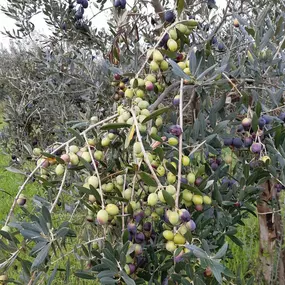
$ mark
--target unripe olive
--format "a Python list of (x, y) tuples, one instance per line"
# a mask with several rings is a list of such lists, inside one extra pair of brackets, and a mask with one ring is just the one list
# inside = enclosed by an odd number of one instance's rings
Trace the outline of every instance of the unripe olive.
[(117, 205), (113, 204), (109, 204), (106, 206), (106, 210), (109, 215), (114, 216), (119, 214), (119, 207), (118, 209)]
[(176, 41), (172, 39), (170, 39), (167, 41), (167, 45), (170, 51), (174, 52), (177, 51), (178, 47), (178, 45)]
[(172, 241), (167, 241), (166, 245), (166, 249), (171, 252), (174, 252), (176, 248), (176, 246), (174, 242)]
[(157, 194), (155, 193), (151, 193), (148, 197), (147, 201), (149, 206), (153, 206), (157, 204), (158, 198)]
[(184, 191), (183, 189), (182, 196), (182, 197), (185, 201), (190, 202), (192, 201), (193, 195), (189, 190), (185, 189)]
[(90, 163), (92, 160), (90, 155), (88, 151), (84, 151), (86, 152), (83, 152), (81, 157), (86, 161)]
[(78, 165), (79, 161), (79, 160), (78, 156), (74, 153), (70, 153), (69, 157), (70, 155), (70, 163), (73, 165)]
[(202, 205), (203, 203), (203, 197), (200, 195), (194, 195), (192, 198), (193, 203), (196, 205)]
[(99, 181), (97, 176), (90, 176), (87, 181), (88, 184), (93, 186), (95, 189), (98, 188), (99, 184)]
[(101, 209), (97, 214), (97, 220), (100, 225), (105, 225), (108, 221), (108, 212), (105, 210)]
[(101, 145), (104, 147), (108, 146), (110, 143), (110, 139), (108, 137), (104, 137), (101, 141)]
[(170, 241), (173, 240), (174, 236), (173, 232), (169, 230), (164, 230), (163, 232), (163, 236), (166, 240)]
[(172, 225), (176, 225), (180, 222), (180, 218), (178, 213), (175, 211), (169, 211), (168, 216), (169, 221)]
[(42, 152), (40, 148), (34, 148), (33, 150), (33, 154), (36, 156), (40, 156)]
[(174, 137), (170, 137), (168, 140), (168, 144), (172, 146), (174, 146), (178, 145), (178, 139)]
[(163, 56), (160, 51), (156, 50), (154, 50), (152, 56), (154, 61), (159, 62), (163, 60)]
[(77, 153), (79, 151), (79, 147), (75, 145), (71, 145), (69, 148), (69, 151), (73, 153)]
[(99, 150), (96, 150), (94, 153), (94, 158), (99, 161), (101, 161), (103, 157), (103, 152)]
[(65, 167), (61, 164), (58, 164), (55, 169), (55, 172), (57, 176), (59, 176), (63, 175), (64, 171), (65, 171)]
[(133, 89), (132, 89), (129, 88), (125, 90), (125, 97), (131, 99), (133, 98), (134, 93)]
[(160, 69), (163, 71), (164, 71), (168, 70), (169, 66), (168, 62), (166, 60), (162, 60), (164, 61), (161, 61), (160, 65)]
[(157, 62), (155, 61), (151, 61), (149, 66), (152, 71), (158, 71), (159, 70), (159, 66)]
[(194, 184), (196, 179), (196, 178), (194, 173), (189, 173), (188, 172), (187, 179), (190, 184)]
[(189, 166), (190, 164), (190, 158), (187, 156), (183, 156), (182, 159), (182, 165), (185, 166)]
[(174, 236), (174, 239), (173, 240), (175, 244), (185, 244), (186, 240), (180, 233), (176, 233)]
[(210, 205), (212, 203), (212, 199), (208, 196), (203, 196), (203, 200), (204, 204)]

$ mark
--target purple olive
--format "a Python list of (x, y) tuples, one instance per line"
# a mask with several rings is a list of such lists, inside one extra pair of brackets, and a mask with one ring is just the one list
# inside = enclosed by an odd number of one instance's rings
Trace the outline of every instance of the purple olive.
[(167, 223), (169, 223), (169, 219), (167, 211), (166, 210), (163, 216), (163, 220)]
[(281, 112), (283, 113), (280, 113), (279, 118), (281, 120), (284, 122), (285, 122), (285, 112)]
[(230, 179), (226, 177), (223, 177), (222, 180), (222, 184), (227, 184), (228, 187), (230, 184)]
[(196, 224), (192, 219), (185, 225), (192, 231), (194, 231), (196, 228)]
[(81, 3), (84, 9), (85, 7), (85, 10), (88, 6), (88, 0), (81, 0)]
[(222, 165), (220, 164), (224, 161), (220, 158), (216, 158), (216, 162), (218, 165)]
[(182, 209), (179, 214), (180, 216), (181, 221), (183, 222), (187, 222), (191, 220), (191, 216), (188, 210), (184, 209)]
[(240, 139), (242, 138), (234, 138), (233, 141), (233, 146), (236, 148), (241, 148), (243, 144), (242, 140)]
[(248, 131), (250, 129), (252, 122), (253, 121), (249, 118), (244, 118), (242, 121), (242, 125), (244, 129), (244, 130)]
[(140, 222), (144, 217), (144, 213), (145, 212), (141, 211), (139, 212), (134, 215), (134, 220), (135, 218), (136, 223), (140, 223)]
[(217, 43), (218, 42), (216, 37), (214, 36), (211, 41), (212, 46), (213, 45), (216, 45)]
[(260, 143), (253, 143), (251, 147), (251, 151), (254, 153), (260, 153), (262, 149), (262, 144)]
[(259, 124), (260, 129), (264, 129), (263, 128), (266, 124), (266, 120), (262, 117), (260, 117), (258, 121), (258, 126)]
[(254, 161), (250, 161), (249, 165), (251, 169), (257, 168), (261, 166), (263, 162), (260, 160), (252, 160)]
[(135, 242), (139, 244), (143, 242), (145, 240), (145, 236), (141, 231), (139, 234), (138, 232), (135, 236)]
[(250, 137), (245, 137), (244, 140), (244, 146), (246, 147), (250, 147), (252, 145), (253, 141), (254, 140)]
[(181, 181), (180, 179), (181, 183), (186, 184), (188, 184), (188, 182), (186, 178), (185, 177), (181, 177)]
[(164, 16), (164, 20), (169, 23), (173, 23), (175, 21), (176, 17), (173, 11), (171, 10), (167, 10), (169, 11), (166, 11)]
[(126, 0), (120, 0), (120, 5), (121, 9), (125, 9), (126, 5)]
[(159, 46), (162, 47), (166, 45), (168, 40), (169, 40), (169, 35), (167, 32), (163, 37), (159, 43)]
[(215, 162), (214, 161), (211, 165), (211, 169), (214, 171), (218, 169), (219, 165)]
[(168, 279), (168, 277), (165, 277), (161, 284), (164, 285), (168, 285), (169, 284)]
[(272, 117), (267, 115), (263, 115), (262, 118), (264, 118), (266, 122), (266, 124), (268, 124), (272, 122)]
[(137, 228), (135, 224), (133, 223), (129, 223), (127, 226), (127, 228), (129, 232), (129, 233), (134, 234), (136, 234), (137, 230)]
[(210, 10), (216, 7), (216, 0), (208, 0), (207, 5), (209, 10)]
[(143, 229), (145, 231), (150, 232), (152, 228), (152, 226), (151, 222), (146, 222), (145, 224), (144, 222)]
[(121, 4), (120, 0), (115, 0), (114, 3), (114, 7), (118, 8), (119, 6), (120, 8)]
[(202, 183), (203, 179), (204, 178), (198, 177), (197, 177), (195, 181), (195, 185), (198, 186)]
[(172, 125), (169, 129), (169, 133), (171, 133), (173, 135), (177, 136), (177, 137), (181, 135), (182, 134), (182, 130), (180, 126), (178, 125)]
[(218, 46), (218, 50), (220, 51), (224, 51), (225, 49), (225, 47), (223, 43), (219, 43)]
[(225, 138), (224, 141), (224, 145), (227, 146), (231, 146), (233, 142), (233, 138)]
[(243, 126), (241, 125), (240, 124), (237, 128), (237, 132), (243, 132), (244, 130)]
[(179, 95), (177, 96), (175, 96), (173, 100), (173, 105), (175, 106), (179, 106), (180, 100)]
[(76, 11), (75, 15), (75, 19), (78, 20), (82, 19), (83, 17), (84, 12), (84, 8), (82, 7), (78, 7), (80, 8)]
[(136, 266), (133, 264), (128, 264), (129, 270), (130, 270), (130, 274), (133, 274), (135, 271), (136, 270)]

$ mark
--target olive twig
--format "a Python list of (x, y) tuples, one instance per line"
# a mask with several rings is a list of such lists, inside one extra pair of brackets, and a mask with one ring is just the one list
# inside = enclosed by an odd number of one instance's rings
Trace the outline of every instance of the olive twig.
[(65, 168), (61, 184), (58, 191), (57, 195), (54, 201), (50, 210), (50, 213), (52, 213), (55, 207), (56, 206), (60, 196), (63, 190), (63, 187), (65, 183), (67, 174), (67, 167), (65, 167)]
[(88, 142), (88, 140), (85, 132), (83, 135), (83, 136), (86, 142), (88, 151), (91, 158), (92, 164), (94, 168), (96, 175), (98, 179), (101, 201), (102, 209), (106, 208), (105, 207), (103, 194), (102, 185), (99, 172), (95, 161), (94, 158), (93, 154), (92, 154), (90, 146)]
[(145, 161), (149, 169), (153, 176), (153, 177), (160, 188), (162, 187), (162, 186), (151, 164), (147, 154), (144, 147), (142, 140), (142, 139), (138, 125), (138, 123), (135, 112), (134, 111), (132, 107), (131, 110), (130, 110), (133, 117), (134, 122), (136, 130), (137, 137), (139, 142), (141, 146), (142, 152), (144, 157), (144, 161)]
[(181, 184), (181, 180), (182, 164), (182, 153), (183, 135), (183, 80), (181, 77), (180, 86), (180, 91), (179, 110), (179, 118), (180, 122), (179, 122), (181, 130), (181, 134), (179, 136), (179, 149), (178, 156), (179, 154), (178, 161), (178, 178), (176, 194), (175, 207), (178, 208), (179, 206), (179, 200)]
[[(6, 226), (8, 223), (11, 217), (15, 207), (18, 199), (27, 184), (36, 172), (45, 162), (44, 160), (38, 165), (37, 165), (24, 182), (20, 187), (18, 192), (16, 195), (7, 217), (4, 225)], [(98, 126), (116, 118), (120, 115), (116, 114), (114, 115), (109, 117), (95, 124), (90, 125), (89, 127), (82, 132), (81, 131), (80, 135), (84, 135), (85, 134), (89, 131), (97, 126)], [(63, 143), (51, 152), (51, 154), (54, 154), (59, 150), (72, 142), (77, 139), (76, 135), (69, 140), (68, 141)]]

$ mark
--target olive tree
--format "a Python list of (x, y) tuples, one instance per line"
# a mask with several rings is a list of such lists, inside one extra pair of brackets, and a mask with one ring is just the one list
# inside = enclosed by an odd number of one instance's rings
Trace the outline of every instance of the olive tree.
[[(101, 284), (229, 284), (240, 279), (224, 265), (231, 252), (226, 239), (242, 246), (242, 242), (236, 237), (237, 228), (249, 214), (257, 215), (260, 223), (260, 249), (262, 265), (261, 275), (248, 279), (249, 284), (256, 282), (263, 284), (282, 283), (284, 279), (283, 233), (279, 200), (280, 191), (284, 188), (284, 124), (285, 116), (283, 110), (284, 48), (282, 2), (272, 2), (260, 7), (252, 7), (247, 1), (228, 3), (222, 14), (215, 14), (215, 1), (198, 4), (191, 0), (193, 11), (182, 1), (177, 1), (173, 7), (168, 3), (151, 2), (156, 14), (150, 15), (143, 8), (144, 3), (137, 2), (131, 7), (120, 0), (114, 2), (113, 17), (110, 21), (110, 41), (101, 47), (103, 51), (102, 61), (109, 73), (109, 85), (114, 95), (113, 108), (102, 104), (105, 114), (97, 113), (90, 122), (76, 123), (61, 134), (60, 140), (45, 148), (34, 148), (32, 157), (38, 164), (18, 191), (1, 231), (1, 277), (4, 284), (8, 279), (14, 263), (21, 263), (23, 271), (19, 282), (33, 284), (44, 282), (50, 284), (59, 276), (69, 282), (71, 275), (83, 279), (96, 280)], [(93, 2), (81, 1), (74, 7), (57, 1), (43, 2), (26, 3), (34, 13), (42, 8), (55, 28), (53, 39), (61, 39), (67, 32), (64, 43), (70, 44), (72, 37), (82, 50), (89, 49), (95, 32), (89, 28), (88, 33), (76, 30), (78, 23), (84, 22), (83, 11)], [(34, 177), (40, 181), (45, 191), (43, 196), (24, 194), (25, 186)], [(79, 58), (83, 60), (74, 68), (84, 79), (82, 86), (87, 86), (92, 73), (86, 72), (90, 58)], [(71, 255), (82, 263), (71, 273)], [(25, 35), (30, 33), (29, 15), (25, 14)], [(72, 73), (62, 69), (61, 74), (67, 80)], [(60, 133), (64, 129), (64, 117), (58, 127)], [(100, 48), (100, 39), (96, 38), (95, 45)], [(97, 2), (103, 10), (105, 2)], [(30, 259), (25, 255), (29, 249)], [(16, 282), (12, 275), (9, 281)]]

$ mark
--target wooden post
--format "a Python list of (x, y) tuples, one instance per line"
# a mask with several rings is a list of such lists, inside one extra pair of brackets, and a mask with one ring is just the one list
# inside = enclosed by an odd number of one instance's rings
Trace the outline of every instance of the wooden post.
[(277, 190), (274, 186), (274, 182), (269, 180), (263, 184), (262, 183), (263, 191), (258, 202), (257, 209), (258, 213), (260, 246), (259, 251), (259, 256), (261, 263), (261, 268), (260, 268), (262, 277), (267, 284), (285, 285), (285, 251), (282, 247), (283, 241), (284, 230), (282, 222), (280, 207)]

